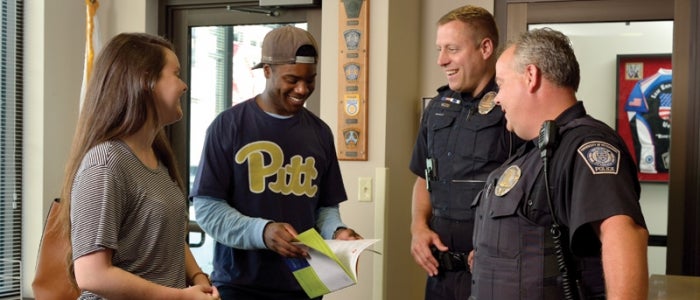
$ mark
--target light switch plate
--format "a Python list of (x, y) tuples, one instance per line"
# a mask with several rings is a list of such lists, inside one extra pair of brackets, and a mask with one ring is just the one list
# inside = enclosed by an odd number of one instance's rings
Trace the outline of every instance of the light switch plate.
[(358, 201), (363, 202), (371, 202), (372, 200), (372, 178), (370, 177), (359, 177), (358, 180)]

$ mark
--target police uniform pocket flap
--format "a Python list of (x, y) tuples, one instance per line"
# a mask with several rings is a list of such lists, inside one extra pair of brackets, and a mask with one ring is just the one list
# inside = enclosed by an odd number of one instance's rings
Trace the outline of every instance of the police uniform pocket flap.
[(430, 129), (433, 130), (439, 130), (445, 128), (446, 128), (452, 125), (455, 119), (455, 116), (443, 115), (434, 115), (430, 120)]
[(496, 218), (514, 215), (516, 212), (520, 201), (523, 197), (523, 192), (516, 189), (508, 191), (504, 196), (493, 196), (490, 200), (490, 208), (488, 212), (488, 215), (493, 218)]

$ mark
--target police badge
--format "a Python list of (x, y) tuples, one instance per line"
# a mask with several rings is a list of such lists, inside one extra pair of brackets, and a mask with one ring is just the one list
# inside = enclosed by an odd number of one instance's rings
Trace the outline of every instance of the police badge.
[(478, 107), (478, 112), (483, 115), (488, 114), (495, 106), (496, 105), (494, 100), (497, 94), (493, 91), (490, 91), (483, 96), (479, 102)]
[(513, 165), (508, 167), (500, 177), (495, 188), (495, 195), (501, 197), (508, 193), (516, 184), (519, 180), (521, 176), (521, 170), (517, 165)]

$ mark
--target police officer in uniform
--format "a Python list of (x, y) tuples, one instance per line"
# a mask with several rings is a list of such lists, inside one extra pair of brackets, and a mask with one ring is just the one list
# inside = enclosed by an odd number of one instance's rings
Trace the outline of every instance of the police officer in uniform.
[(423, 114), (409, 169), (417, 175), (413, 190), (412, 233), (411, 251), (414, 259), (428, 274), (425, 299), (467, 299), (470, 293), (471, 277), (466, 264), (467, 255), (472, 248), (473, 212), (470, 206), (475, 196), (483, 187), (486, 177), (492, 170), (501, 165), (521, 142), (506, 129), (503, 114), (494, 101), (496, 86), (494, 80), (498, 32), (492, 15), (482, 7), (464, 6), (449, 12), (439, 20), (436, 44), (439, 50), (438, 63), (446, 73), (449, 84), (438, 89), (438, 95), (430, 101)]
[(609, 126), (588, 116), (582, 102), (577, 101), (575, 95), (580, 81), (579, 66), (568, 38), (559, 32), (547, 28), (533, 30), (524, 34), (503, 52), (496, 65), (496, 81), (500, 88), (495, 102), (504, 110), (508, 129), (528, 142), (488, 177), (486, 186), (475, 201), (476, 215), (472, 268), (473, 276), (472, 299), (647, 299), (648, 280), (647, 253), (648, 233), (639, 203), (640, 188), (636, 167), (622, 140)]

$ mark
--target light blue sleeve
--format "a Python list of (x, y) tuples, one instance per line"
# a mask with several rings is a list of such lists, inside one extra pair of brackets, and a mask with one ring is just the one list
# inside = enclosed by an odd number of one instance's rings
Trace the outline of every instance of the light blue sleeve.
[(196, 220), (203, 230), (221, 244), (234, 248), (247, 250), (256, 249), (266, 249), (263, 236), (265, 225), (274, 221), (261, 218), (255, 218), (244, 215), (230, 205), (224, 200), (211, 197), (194, 197), (193, 201), (195, 212)]
[(317, 218), (316, 227), (320, 232), (321, 236), (325, 239), (332, 239), (333, 234), (337, 229), (342, 227), (347, 228), (347, 226), (342, 222), (339, 211), (339, 205), (323, 207), (317, 208)]

